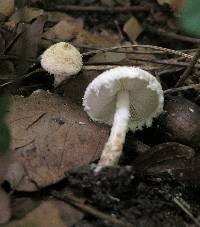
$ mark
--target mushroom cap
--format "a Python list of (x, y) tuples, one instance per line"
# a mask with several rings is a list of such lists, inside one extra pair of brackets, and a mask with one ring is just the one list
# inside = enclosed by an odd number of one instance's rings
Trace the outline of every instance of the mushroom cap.
[(112, 125), (114, 117), (116, 106), (116, 98), (119, 91), (127, 90), (129, 92), (130, 108), (130, 114), (128, 126), (133, 131), (140, 129), (146, 125), (147, 127), (151, 126), (153, 118), (157, 116), (162, 112), (164, 100), (162, 87), (155, 77), (146, 71), (136, 67), (130, 67), (122, 66), (104, 72), (94, 79), (88, 86), (86, 90), (84, 95), (83, 102), (84, 109), (88, 114), (92, 120), (110, 125)]
[(82, 61), (82, 56), (78, 50), (72, 45), (68, 43), (64, 42), (59, 42), (49, 47), (41, 56), (41, 64), (44, 69), (51, 74), (55, 74), (55, 85), (57, 85), (66, 79), (73, 75), (77, 74), (81, 69), (83, 64)]

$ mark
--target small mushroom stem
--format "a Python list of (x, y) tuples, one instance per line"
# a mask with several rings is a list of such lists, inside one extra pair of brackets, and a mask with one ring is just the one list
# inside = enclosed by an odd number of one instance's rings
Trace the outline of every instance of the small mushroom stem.
[(122, 153), (124, 143), (126, 134), (128, 128), (129, 114), (129, 107), (130, 103), (129, 98), (129, 92), (124, 90), (119, 92), (118, 92), (117, 96), (116, 107), (113, 124), (109, 138), (102, 152), (101, 158), (100, 159), (98, 163), (98, 167), (96, 168), (100, 168), (104, 166), (110, 166), (115, 165), (117, 164)]

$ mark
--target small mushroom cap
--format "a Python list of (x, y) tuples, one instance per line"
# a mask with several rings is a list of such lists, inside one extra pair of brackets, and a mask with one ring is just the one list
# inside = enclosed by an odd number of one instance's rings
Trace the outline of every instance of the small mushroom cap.
[(147, 72), (139, 68), (133, 67), (117, 67), (113, 69), (106, 71), (101, 74), (90, 83), (87, 88), (83, 100), (83, 105), (85, 110), (91, 118), (95, 121), (112, 125), (116, 107), (116, 96), (119, 91), (127, 90), (129, 93), (130, 105), (130, 109), (129, 128), (133, 131), (140, 129), (146, 125), (147, 127), (151, 126), (153, 118), (157, 116), (162, 112), (164, 99), (163, 95), (163, 91), (161, 86), (154, 76)]
[(79, 51), (72, 45), (68, 43), (64, 42), (59, 42), (49, 47), (41, 56), (41, 64), (44, 69), (51, 74), (54, 74), (55, 78), (55, 85), (59, 84), (64, 80), (70, 77), (71, 76), (76, 74), (81, 70), (82, 66), (82, 57)]

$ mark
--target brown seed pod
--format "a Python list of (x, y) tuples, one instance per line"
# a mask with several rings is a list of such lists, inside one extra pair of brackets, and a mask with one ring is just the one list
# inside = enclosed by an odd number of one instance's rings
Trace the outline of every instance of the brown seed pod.
[(165, 113), (161, 115), (159, 119), (158, 120), (158, 125), (159, 123), (161, 133), (164, 138), (165, 141), (170, 141), (179, 142), (186, 145), (189, 145), (195, 148), (199, 148), (200, 146), (200, 107), (198, 106), (194, 103), (184, 98), (180, 97), (174, 97), (167, 100), (166, 101), (164, 107)]

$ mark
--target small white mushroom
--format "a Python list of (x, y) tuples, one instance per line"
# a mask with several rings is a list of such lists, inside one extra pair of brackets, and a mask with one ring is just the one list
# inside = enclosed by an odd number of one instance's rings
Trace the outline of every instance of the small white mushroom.
[(54, 74), (54, 85), (57, 86), (63, 81), (69, 78), (73, 75), (76, 75), (81, 69), (83, 64), (82, 61), (82, 57), (79, 51), (72, 45), (68, 43), (64, 42), (60, 42), (51, 46), (46, 50), (44, 52), (41, 56), (41, 65), (48, 73), (53, 74)]
[(112, 125), (110, 136), (104, 148), (98, 165), (98, 169), (104, 166), (109, 166), (117, 164), (122, 153), (123, 146), (128, 128), (133, 131), (141, 130), (143, 126), (151, 126), (153, 118), (158, 116), (162, 112), (164, 99), (163, 95), (163, 91), (160, 84), (156, 79), (156, 78), (146, 71), (135, 67), (119, 67), (103, 72), (89, 84), (84, 94), (83, 103), (84, 108), (92, 120), (110, 125)]

